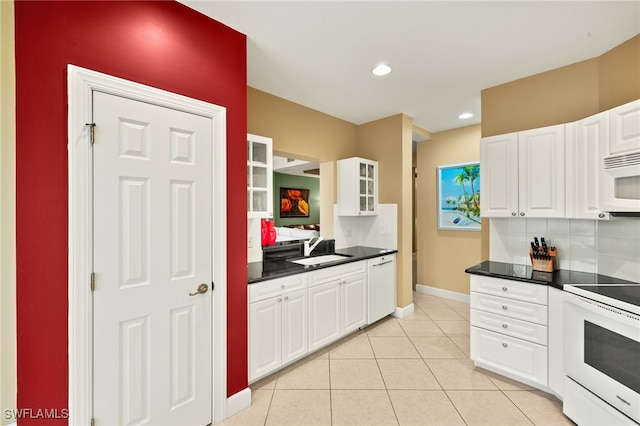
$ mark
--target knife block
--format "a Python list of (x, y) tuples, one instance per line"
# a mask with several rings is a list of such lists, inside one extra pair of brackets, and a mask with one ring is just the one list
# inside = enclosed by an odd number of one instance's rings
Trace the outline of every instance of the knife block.
[(532, 265), (532, 269), (535, 271), (546, 272), (554, 272), (557, 267), (557, 262), (556, 257), (557, 253), (557, 249), (553, 249), (549, 248), (547, 254), (550, 256), (550, 260), (534, 259), (533, 252), (532, 248), (529, 248), (529, 253)]

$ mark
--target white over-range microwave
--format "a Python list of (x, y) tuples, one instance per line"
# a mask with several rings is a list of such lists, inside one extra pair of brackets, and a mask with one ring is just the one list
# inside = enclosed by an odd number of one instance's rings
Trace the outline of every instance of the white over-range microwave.
[(635, 216), (640, 213), (640, 99), (610, 110), (609, 136), (601, 147), (602, 183), (601, 203), (604, 211), (615, 213), (629, 213)]

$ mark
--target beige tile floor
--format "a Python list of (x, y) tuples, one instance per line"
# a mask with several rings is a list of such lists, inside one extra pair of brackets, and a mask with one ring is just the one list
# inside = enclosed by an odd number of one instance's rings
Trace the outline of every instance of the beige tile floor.
[(415, 313), (404, 319), (386, 318), (252, 385), (252, 406), (227, 420), (224, 425), (426, 425), (485, 425), (490, 426), (539, 425), (574, 425), (563, 413), (560, 401), (543, 392), (474, 366), (469, 359), (469, 304), (418, 293), (414, 293)]

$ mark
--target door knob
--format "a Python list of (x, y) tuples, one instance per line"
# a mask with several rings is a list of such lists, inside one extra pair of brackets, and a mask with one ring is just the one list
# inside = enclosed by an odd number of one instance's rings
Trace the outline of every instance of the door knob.
[(196, 292), (190, 293), (189, 292), (189, 296), (194, 296), (199, 294), (203, 294), (207, 292), (208, 290), (208, 285), (204, 283), (203, 283), (199, 285)]

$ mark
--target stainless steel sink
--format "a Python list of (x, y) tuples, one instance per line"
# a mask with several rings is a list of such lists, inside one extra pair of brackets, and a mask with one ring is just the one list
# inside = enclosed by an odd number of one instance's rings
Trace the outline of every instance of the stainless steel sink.
[(352, 256), (333, 254), (329, 255), (325, 255), (306, 258), (294, 260), (289, 260), (290, 262), (302, 265), (309, 266), (313, 266), (346, 259)]

